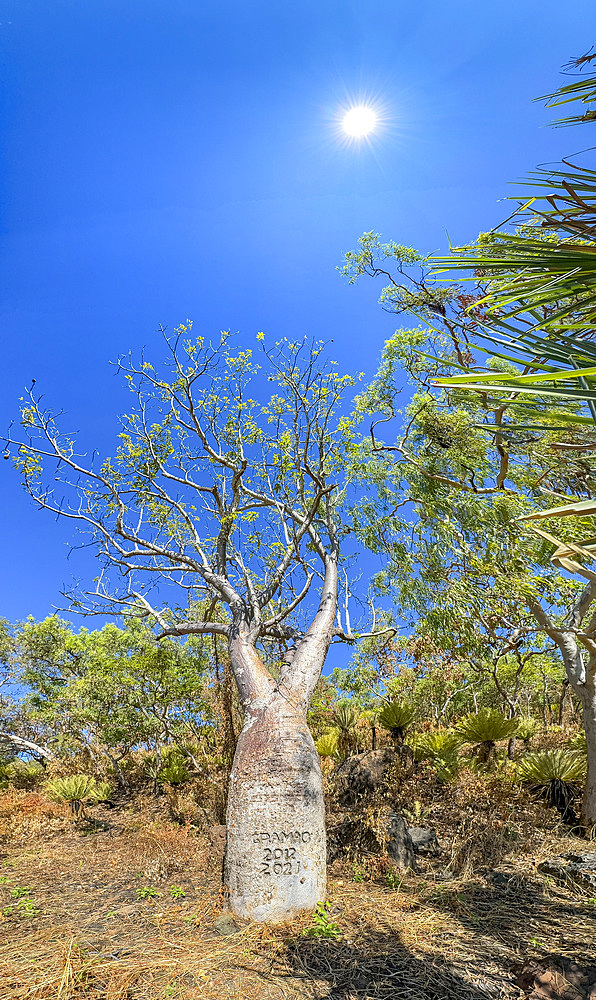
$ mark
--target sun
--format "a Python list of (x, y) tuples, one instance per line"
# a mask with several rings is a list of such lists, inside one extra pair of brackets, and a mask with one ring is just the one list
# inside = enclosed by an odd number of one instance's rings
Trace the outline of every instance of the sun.
[(362, 104), (354, 106), (344, 113), (341, 123), (341, 126), (345, 134), (354, 138), (362, 138), (374, 132), (379, 122), (379, 116), (372, 106)]

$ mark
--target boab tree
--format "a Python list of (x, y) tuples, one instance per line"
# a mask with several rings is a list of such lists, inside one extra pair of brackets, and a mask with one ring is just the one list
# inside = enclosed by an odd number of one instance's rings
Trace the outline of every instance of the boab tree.
[[(319, 760), (305, 717), (331, 641), (350, 638), (342, 628), (338, 602), (338, 568), (344, 506), (348, 488), (347, 463), (352, 445), (352, 424), (336, 412), (343, 392), (355, 382), (323, 361), (320, 348), (284, 343), (265, 355), (261, 369), (249, 350), (232, 353), (226, 333), (216, 346), (184, 339), (190, 332), (184, 325), (166, 340), (169, 355), (159, 371), (146, 362), (120, 361), (119, 367), (135, 396), (134, 411), (122, 418), (121, 441), (114, 459), (85, 458), (59, 429), (56, 417), (31, 393), (22, 412), (23, 436), (8, 436), (29, 493), (39, 506), (80, 523), (89, 533), (102, 563), (93, 594), (79, 595), (79, 606), (147, 616), (159, 637), (210, 634), (225, 637), (245, 717), (231, 774), (227, 816), (225, 878), (232, 912), (261, 921), (278, 922), (314, 905), (325, 896), (325, 837), (323, 792)], [(289, 642), (290, 649), (273, 672), (265, 665), (267, 642)], [(267, 380), (275, 385), (264, 404), (249, 395), (262, 389)], [(177, 587), (185, 594), (183, 611), (171, 596)]]

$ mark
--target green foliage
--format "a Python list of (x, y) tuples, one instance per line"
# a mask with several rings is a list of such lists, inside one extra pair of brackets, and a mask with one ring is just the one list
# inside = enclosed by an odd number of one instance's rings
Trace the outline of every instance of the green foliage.
[(404, 733), (414, 718), (414, 710), (412, 706), (405, 703), (395, 702), (388, 703), (379, 711), (377, 719), (379, 725), (388, 730), (393, 740), (397, 743), (403, 743)]
[(539, 752), (529, 755), (517, 764), (515, 773), (518, 780), (531, 785), (532, 789), (551, 807), (556, 808), (565, 822), (575, 824), (577, 819), (573, 806), (573, 801), (586, 775), (587, 763), (585, 756), (580, 753), (561, 748), (556, 750)]
[(333, 730), (321, 735), (316, 742), (315, 745), (318, 752), (321, 757), (335, 757), (338, 753), (338, 738), (339, 734), (337, 730)]
[(79, 814), (83, 802), (96, 802), (109, 799), (112, 790), (109, 785), (98, 781), (92, 776), (81, 774), (76, 774), (65, 777), (53, 779), (44, 786), (45, 793), (55, 801), (69, 803), (74, 813)]
[(307, 928), (302, 932), (302, 936), (326, 939), (338, 939), (341, 935), (341, 930), (338, 924), (331, 919), (330, 914), (330, 903), (319, 902), (314, 913), (311, 926)]
[(136, 894), (139, 899), (153, 899), (159, 895), (158, 891), (155, 887), (151, 886), (144, 886), (136, 889)]
[(174, 900), (186, 897), (186, 893), (182, 886), (176, 885), (170, 885), (170, 894), (173, 900)]
[(499, 712), (491, 709), (484, 709), (477, 713), (470, 714), (456, 726), (455, 732), (462, 742), (475, 745), (492, 744), (500, 740), (508, 739), (516, 734), (518, 723), (518, 719), (508, 719)]
[(435, 769), (440, 780), (447, 781), (454, 777), (459, 767), (459, 752), (462, 742), (461, 737), (452, 730), (439, 730), (429, 733), (413, 734), (408, 738), (413, 750), (415, 761), (428, 761)]
[(539, 722), (535, 718), (529, 717), (519, 718), (515, 736), (517, 739), (521, 740), (528, 746), (531, 738), (539, 732), (541, 727)]
[(33, 761), (24, 761), (16, 759), (2, 769), (3, 773), (13, 787), (29, 790), (33, 789), (39, 784), (45, 773), (45, 771), (42, 765)]
[(350, 703), (345, 702), (338, 705), (333, 711), (332, 716), (335, 726), (343, 733), (350, 733), (356, 726), (360, 718), (360, 712), (357, 706)]
[(187, 761), (180, 753), (172, 753), (169, 757), (165, 766), (158, 772), (158, 781), (174, 785), (179, 785), (189, 780), (190, 775)]
[(585, 778), (586, 770), (586, 759), (581, 753), (564, 748), (537, 752), (528, 755), (516, 764), (515, 771), (518, 780), (532, 784), (536, 786), (545, 785), (554, 780), (558, 780), (568, 783), (580, 782)]

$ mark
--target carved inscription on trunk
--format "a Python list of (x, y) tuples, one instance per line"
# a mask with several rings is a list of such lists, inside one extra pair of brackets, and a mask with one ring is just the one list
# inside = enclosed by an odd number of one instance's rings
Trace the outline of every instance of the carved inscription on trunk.
[[(263, 831), (255, 832), (253, 836), (253, 843), (260, 845), (262, 849), (259, 874), (276, 878), (285, 875), (297, 875), (306, 867), (300, 856), (300, 845), (309, 843), (312, 838), (312, 831), (306, 830), (298, 831), (275, 831), (271, 832)], [(292, 846), (279, 846), (283, 844)]]

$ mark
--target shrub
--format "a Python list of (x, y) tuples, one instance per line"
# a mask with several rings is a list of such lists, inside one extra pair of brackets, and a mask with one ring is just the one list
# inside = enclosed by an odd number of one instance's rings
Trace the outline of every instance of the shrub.
[(440, 781), (447, 781), (457, 773), (459, 763), (458, 752), (461, 746), (461, 738), (452, 730), (439, 730), (432, 733), (414, 734), (411, 741), (415, 761), (428, 761), (434, 768)]
[(190, 776), (187, 760), (181, 754), (172, 753), (164, 767), (158, 772), (158, 780), (172, 785), (179, 785), (189, 780)]
[(399, 745), (403, 744), (405, 731), (412, 721), (414, 716), (414, 710), (412, 706), (402, 702), (392, 702), (384, 706), (378, 714), (378, 721), (379, 725), (388, 730), (393, 741)]
[(84, 803), (102, 801), (108, 799), (111, 793), (110, 785), (97, 781), (94, 777), (83, 774), (76, 774), (48, 782), (45, 786), (45, 790), (48, 796), (55, 801), (68, 802), (72, 813), (74, 817), (84, 816)]
[(514, 736), (518, 727), (518, 719), (508, 719), (501, 713), (492, 709), (483, 709), (479, 712), (469, 715), (457, 725), (455, 731), (463, 743), (472, 744), (476, 749), (479, 762), (486, 764), (491, 762), (494, 758), (496, 742)]
[(338, 740), (339, 734), (337, 730), (332, 730), (319, 737), (315, 744), (318, 752), (321, 757), (336, 757), (338, 753)]
[(522, 740), (527, 749), (531, 739), (541, 728), (539, 723), (536, 719), (529, 717), (525, 717), (520, 719), (519, 719), (517, 728), (514, 735), (517, 739)]
[(587, 769), (586, 759), (582, 754), (565, 748), (555, 750), (545, 751), (530, 754), (516, 765), (515, 773), (518, 780), (531, 785), (531, 789), (546, 801), (547, 805), (556, 808), (565, 822), (575, 823), (577, 818), (572, 805), (573, 800), (579, 791)]
[(355, 731), (360, 719), (360, 711), (354, 704), (348, 703), (341, 703), (335, 707), (332, 716), (333, 721), (338, 731), (337, 749), (340, 756), (344, 757), (357, 750), (357, 737)]
[(2, 770), (9, 783), (16, 788), (29, 791), (34, 789), (39, 783), (45, 772), (43, 767), (40, 763), (33, 761), (24, 761), (17, 758), (5, 766)]

